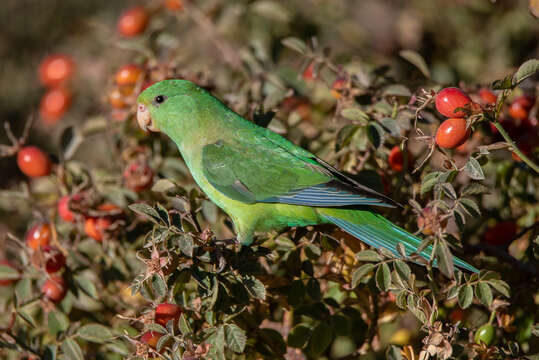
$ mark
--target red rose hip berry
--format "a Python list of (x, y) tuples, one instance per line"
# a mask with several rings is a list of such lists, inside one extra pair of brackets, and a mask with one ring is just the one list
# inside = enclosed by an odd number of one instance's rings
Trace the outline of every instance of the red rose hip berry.
[(46, 272), (50, 274), (57, 272), (63, 268), (64, 268), (66, 263), (66, 259), (62, 252), (54, 247), (48, 246), (44, 248), (45, 255), (47, 259), (45, 263), (45, 268)]
[(497, 99), (497, 95), (488, 89), (486, 88), (481, 88), (478, 93), (479, 96), (481, 100), (484, 104), (489, 104), (493, 105), (496, 104)]
[(149, 21), (149, 15), (145, 8), (141, 6), (135, 6), (125, 11), (120, 17), (117, 24), (117, 29), (120, 34), (126, 37), (133, 37), (143, 32), (146, 28)]
[(72, 198), (68, 195), (64, 195), (58, 202), (57, 207), (58, 213), (61, 219), (67, 222), (75, 222), (75, 215), (69, 208), (69, 203), (71, 199)]
[(19, 168), (26, 176), (31, 177), (38, 177), (45, 176), (49, 174), (51, 169), (51, 162), (47, 154), (43, 151), (37, 147), (33, 146), (27, 146), (20, 149), (17, 156), (17, 163)]
[(162, 303), (157, 306), (155, 310), (155, 322), (165, 327), (169, 320), (174, 320), (175, 324), (177, 322), (182, 312), (181, 307), (173, 304), (166, 303)]
[(499, 246), (507, 245), (517, 234), (517, 227), (514, 221), (502, 221), (487, 229), (483, 236), (483, 242), (484, 242), (490, 245)]
[(72, 76), (74, 69), (74, 62), (68, 55), (60, 54), (55, 54), (47, 57), (41, 62), (38, 71), (39, 75), (39, 79), (42, 85), (50, 87), (56, 86), (61, 84), (68, 80)]
[(466, 120), (462, 118), (451, 118), (444, 121), (438, 128), (435, 136), (435, 140), (438, 146), (442, 148), (451, 149), (458, 147), (466, 141), (470, 135), (471, 130), (466, 128)]
[(45, 93), (42, 97), (39, 110), (40, 114), (46, 124), (53, 124), (59, 121), (61, 117), (65, 115), (71, 104), (72, 95), (70, 91), (66, 89), (62, 88), (54, 88)]
[(50, 224), (46, 223), (37, 224), (30, 228), (26, 235), (26, 244), (30, 249), (35, 250), (46, 247), (49, 245), (52, 234), (51, 228)]
[(435, 103), (437, 111), (443, 115), (447, 117), (463, 117), (467, 115), (463, 110), (456, 111), (456, 109), (461, 108), (466, 108), (470, 109), (472, 105), (472, 101), (468, 95), (458, 88), (454, 87), (448, 87), (450, 88), (445, 88), (438, 92), (436, 96)]
[(116, 73), (115, 78), (117, 84), (121, 86), (131, 85), (135, 85), (141, 76), (143, 71), (139, 66), (132, 64), (122, 66)]
[[(402, 150), (401, 150), (399, 146), (394, 146), (391, 150), (388, 157), (388, 162), (392, 170), (397, 171), (395, 172), (400, 172), (403, 170), (404, 166), (404, 154)], [(412, 162), (412, 156), (408, 151), (407, 156), (408, 154), (408, 161), (407, 159), (408, 167)]]
[(94, 239), (99, 242), (102, 242), (105, 237), (106, 231), (110, 226), (113, 222), (111, 220), (105, 217), (92, 217), (86, 219), (84, 227), (85, 233), (90, 237)]
[(46, 298), (55, 303), (62, 301), (65, 296), (67, 292), (67, 288), (65, 282), (63, 278), (59, 276), (53, 276), (45, 281), (41, 289), (42, 293)]
[(534, 105), (535, 99), (529, 96), (521, 96), (515, 99), (511, 104), (509, 108), (509, 115), (514, 119), (523, 121), (527, 119), (529, 115), (529, 112)]
[(141, 336), (140, 341), (155, 349), (159, 340), (163, 335), (163, 334), (157, 332), (151, 331), (147, 331), (149, 332), (146, 332)]

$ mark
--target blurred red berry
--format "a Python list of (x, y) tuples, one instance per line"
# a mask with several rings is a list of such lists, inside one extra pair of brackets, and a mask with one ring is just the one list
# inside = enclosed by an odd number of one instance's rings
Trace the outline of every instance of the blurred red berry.
[(71, 105), (72, 95), (70, 91), (64, 88), (55, 88), (46, 92), (43, 96), (41, 100), (40, 105), (39, 112), (45, 123), (49, 124), (53, 124), (59, 121), (61, 117), (65, 114)]
[(452, 324), (453, 323), (454, 324), (460, 321), (461, 323), (464, 319), (466, 314), (465, 311), (460, 308), (457, 307), (450, 313), (449, 318)]
[[(60, 217), (63, 220), (67, 222), (74, 222), (75, 220), (75, 215), (69, 208), (69, 203), (71, 199), (70, 195), (65, 195), (59, 200), (57, 205), (58, 213)], [(74, 197), (78, 196), (79, 195), (74, 195)]]
[(167, 303), (162, 303), (157, 306), (155, 310), (155, 322), (160, 325), (165, 326), (171, 320), (178, 321), (180, 316), (182, 312), (182, 308), (176, 305)]
[(59, 276), (53, 276), (45, 281), (41, 289), (41, 290), (45, 297), (55, 303), (62, 301), (65, 296), (67, 292), (67, 288), (65, 282), (63, 278)]
[(148, 24), (149, 20), (149, 15), (147, 11), (144, 7), (140, 6), (135, 6), (126, 10), (120, 17), (117, 23), (117, 29), (120, 34), (126, 37), (133, 37), (143, 32), (146, 28)]
[(165, 0), (165, 2), (164, 4), (167, 9), (173, 11), (179, 11), (183, 10), (183, 1), (181, 0)]
[(50, 242), (52, 234), (51, 228), (50, 224), (46, 223), (41, 223), (35, 225), (29, 229), (26, 235), (26, 242), (27, 246), (33, 250), (37, 250), (37, 249), (46, 247)]
[(308, 66), (303, 72), (302, 74), (302, 78), (305, 80), (311, 80), (317, 77), (315, 76), (314, 71), (314, 62), (311, 62)]
[(147, 331), (149, 332), (146, 332), (141, 336), (140, 341), (155, 349), (159, 340), (163, 335), (163, 334), (157, 332), (151, 331)]
[(484, 104), (489, 104), (493, 105), (496, 104), (497, 99), (497, 95), (490, 90), (486, 88), (481, 88), (478, 93), (479, 96)]
[(141, 87), (141, 92), (145, 90), (147, 88), (151, 86), (157, 82), (153, 81), (146, 81)]
[(153, 181), (153, 173), (151, 169), (147, 164), (143, 163), (139, 163), (135, 162), (128, 165), (124, 171), (123, 176), (126, 182), (126, 186), (130, 189), (136, 192), (142, 191), (150, 187)]
[[(404, 166), (404, 154), (402, 150), (401, 150), (399, 146), (394, 146), (391, 150), (388, 157), (388, 162), (392, 170), (397, 171), (395, 172), (400, 172), (403, 170)], [(407, 162), (409, 167), (412, 162), (413, 162), (412, 157), (412, 156), (409, 151), (408, 154), (408, 160)]]
[(127, 104), (125, 100), (124, 96), (118, 88), (114, 88), (109, 94), (108, 99), (110, 104), (113, 108), (120, 109), (127, 107)]
[(143, 72), (142, 68), (136, 65), (132, 64), (122, 66), (116, 73), (115, 78), (117, 84), (121, 86), (130, 85), (135, 85), (141, 76)]
[(529, 96), (524, 95), (517, 98), (512, 102), (509, 108), (509, 115), (514, 119), (523, 121), (527, 119), (529, 115), (529, 112), (534, 105), (535, 99)]
[(38, 177), (45, 176), (49, 174), (51, 170), (51, 163), (50, 159), (47, 154), (37, 147), (33, 146), (27, 146), (20, 149), (17, 156), (17, 163), (19, 168), (26, 176), (31, 177)]
[[(516, 138), (515, 142), (518, 148), (524, 155), (528, 156), (532, 155), (533, 149), (539, 145), (539, 136), (535, 133), (525, 133), (517, 138)], [(513, 159), (518, 162), (521, 162), (522, 160), (517, 154), (513, 152), (512, 155)]]
[(470, 136), (471, 130), (466, 128), (466, 120), (462, 118), (449, 118), (442, 123), (438, 128), (435, 137), (436, 142), (439, 146), (443, 148), (452, 149), (459, 146), (465, 142), (468, 138)]
[(455, 117), (463, 117), (467, 115), (467, 113), (461, 110), (455, 111), (456, 109), (461, 108), (467, 108), (471, 110), (472, 105), (472, 101), (468, 95), (458, 88), (454, 87), (448, 87), (450, 88), (445, 88), (438, 92), (436, 96), (435, 102), (436, 108), (438, 112), (445, 116), (450, 118)]
[(84, 227), (85, 233), (90, 237), (94, 239), (99, 242), (102, 242), (105, 236), (105, 233), (112, 223), (112, 221), (105, 217), (100, 217), (96, 218), (92, 217), (86, 219)]
[[(16, 279), (0, 279), (0, 286), (8, 286), (12, 284), (18, 280)], [(0, 260), (0, 264), (14, 269), (18, 271), (9, 261), (5, 260)]]
[(498, 246), (506, 245), (516, 236), (517, 232), (517, 227), (514, 221), (502, 221), (487, 229), (484, 234), (483, 238), (483, 242), (491, 245)]
[(44, 252), (47, 258), (45, 265), (45, 269), (47, 273), (54, 273), (60, 270), (64, 267), (66, 263), (66, 259), (62, 252), (55, 248), (56, 247), (47, 246), (44, 248)]
[(67, 81), (72, 76), (74, 69), (74, 62), (70, 56), (63, 54), (55, 54), (47, 57), (40, 63), (38, 72), (41, 84), (45, 86), (51, 87), (59, 85)]
[(339, 99), (342, 96), (341, 93), (347, 86), (347, 82), (345, 78), (337, 78), (333, 83), (331, 89), (331, 94), (335, 99)]

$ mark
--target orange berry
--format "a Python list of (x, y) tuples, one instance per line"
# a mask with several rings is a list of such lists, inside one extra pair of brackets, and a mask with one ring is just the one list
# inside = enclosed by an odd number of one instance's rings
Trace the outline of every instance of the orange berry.
[(183, 1), (181, 0), (165, 0), (165, 2), (164, 4), (167, 9), (173, 11), (179, 11), (183, 10)]
[(39, 75), (39, 79), (42, 85), (51, 87), (59, 85), (65, 82), (72, 76), (74, 69), (74, 62), (68, 55), (60, 54), (55, 54), (47, 57), (40, 63), (38, 71)]
[(534, 106), (535, 99), (529, 96), (520, 96), (514, 100), (511, 104), (509, 108), (509, 115), (514, 119), (523, 121), (527, 119), (529, 114), (530, 109)]
[(47, 154), (40, 149), (34, 146), (27, 146), (20, 149), (17, 155), (17, 163), (19, 168), (26, 176), (31, 177), (38, 177), (45, 176), (49, 174), (51, 170), (51, 162)]
[(115, 79), (117, 84), (121, 86), (126, 85), (135, 85), (141, 76), (143, 71), (138, 65), (128, 64), (123, 66), (116, 72)]
[(109, 102), (112, 107), (118, 109), (122, 109), (126, 107), (127, 107), (124, 96), (118, 88), (114, 88), (109, 94)]
[(52, 233), (50, 224), (46, 223), (37, 224), (30, 228), (26, 235), (26, 242), (27, 246), (33, 250), (37, 250), (37, 249), (45, 247), (49, 245)]
[(182, 308), (177, 305), (166, 303), (162, 303), (157, 306), (155, 310), (155, 322), (165, 327), (169, 320), (174, 320), (177, 322), (182, 312)]
[(459, 108), (466, 108), (470, 109), (472, 105), (472, 101), (468, 95), (460, 89), (455, 87), (450, 87), (443, 89), (437, 93), (435, 101), (436, 108), (438, 112), (447, 117), (463, 117), (467, 115), (463, 110), (455, 111)]
[(41, 99), (39, 111), (42, 118), (48, 124), (53, 124), (57, 122), (67, 111), (71, 105), (72, 95), (70, 91), (66, 89), (62, 88), (55, 88), (46, 92)]
[(435, 137), (436, 143), (442, 148), (452, 149), (461, 145), (467, 140), (471, 133), (470, 129), (466, 129), (466, 120), (462, 118), (449, 118), (442, 123), (438, 128)]
[(155, 349), (159, 340), (163, 335), (163, 334), (157, 332), (151, 331), (147, 331), (149, 332), (146, 332), (141, 336), (140, 341)]
[(119, 33), (123, 36), (128, 37), (133, 37), (143, 32), (146, 28), (148, 24), (149, 20), (149, 15), (145, 8), (141, 6), (134, 6), (134, 7), (127, 9), (120, 17), (117, 24), (117, 29)]
[(90, 237), (94, 239), (99, 242), (102, 242), (105, 236), (105, 233), (112, 223), (111, 220), (105, 217), (100, 217), (96, 218), (92, 217), (86, 219), (84, 227), (85, 233)]
[(497, 99), (497, 95), (488, 89), (486, 88), (481, 88), (478, 93), (478, 94), (481, 99), (483, 103), (492, 105), (496, 104)]
[(45, 281), (41, 289), (41, 290), (45, 297), (52, 301), (52, 302), (57, 303), (61, 301), (65, 296), (67, 292), (67, 288), (65, 282), (63, 278), (59, 276), (53, 276)]

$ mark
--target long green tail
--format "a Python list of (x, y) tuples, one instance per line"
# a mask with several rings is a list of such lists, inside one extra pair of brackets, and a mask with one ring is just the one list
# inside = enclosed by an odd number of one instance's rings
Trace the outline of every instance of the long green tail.
[[(317, 208), (318, 213), (325, 219), (339, 227), (350, 234), (371, 246), (378, 248), (382, 247), (388, 250), (397, 256), (399, 256), (395, 246), (400, 242), (404, 245), (407, 255), (414, 253), (422, 241), (421, 239), (409, 233), (378, 214), (370, 211), (332, 208)], [(466, 269), (473, 272), (479, 272), (479, 270), (455, 256), (453, 260), (455, 266)], [(429, 261), (432, 251), (432, 247), (430, 246), (418, 254)]]

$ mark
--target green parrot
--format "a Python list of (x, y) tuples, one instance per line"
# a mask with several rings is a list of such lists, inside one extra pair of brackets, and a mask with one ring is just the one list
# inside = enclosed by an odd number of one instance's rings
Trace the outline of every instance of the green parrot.
[[(387, 197), (357, 182), (309, 152), (295, 145), (279, 135), (244, 119), (202, 88), (187, 80), (165, 80), (154, 84), (143, 91), (138, 98), (137, 122), (144, 131), (163, 132), (175, 142), (195, 181), (211, 200), (232, 218), (240, 244), (251, 245), (255, 233), (284, 229), (288, 227), (324, 224), (334, 224), (355, 237), (375, 248), (384, 248), (398, 256), (396, 246), (399, 242), (403, 244), (407, 254), (415, 253), (422, 240), (405, 231), (372, 210), (372, 207), (396, 207), (396, 203)], [(475, 272), (479, 270), (460, 259), (454, 258), (455, 265)], [(430, 246), (418, 254), (429, 260), (432, 249)]]

